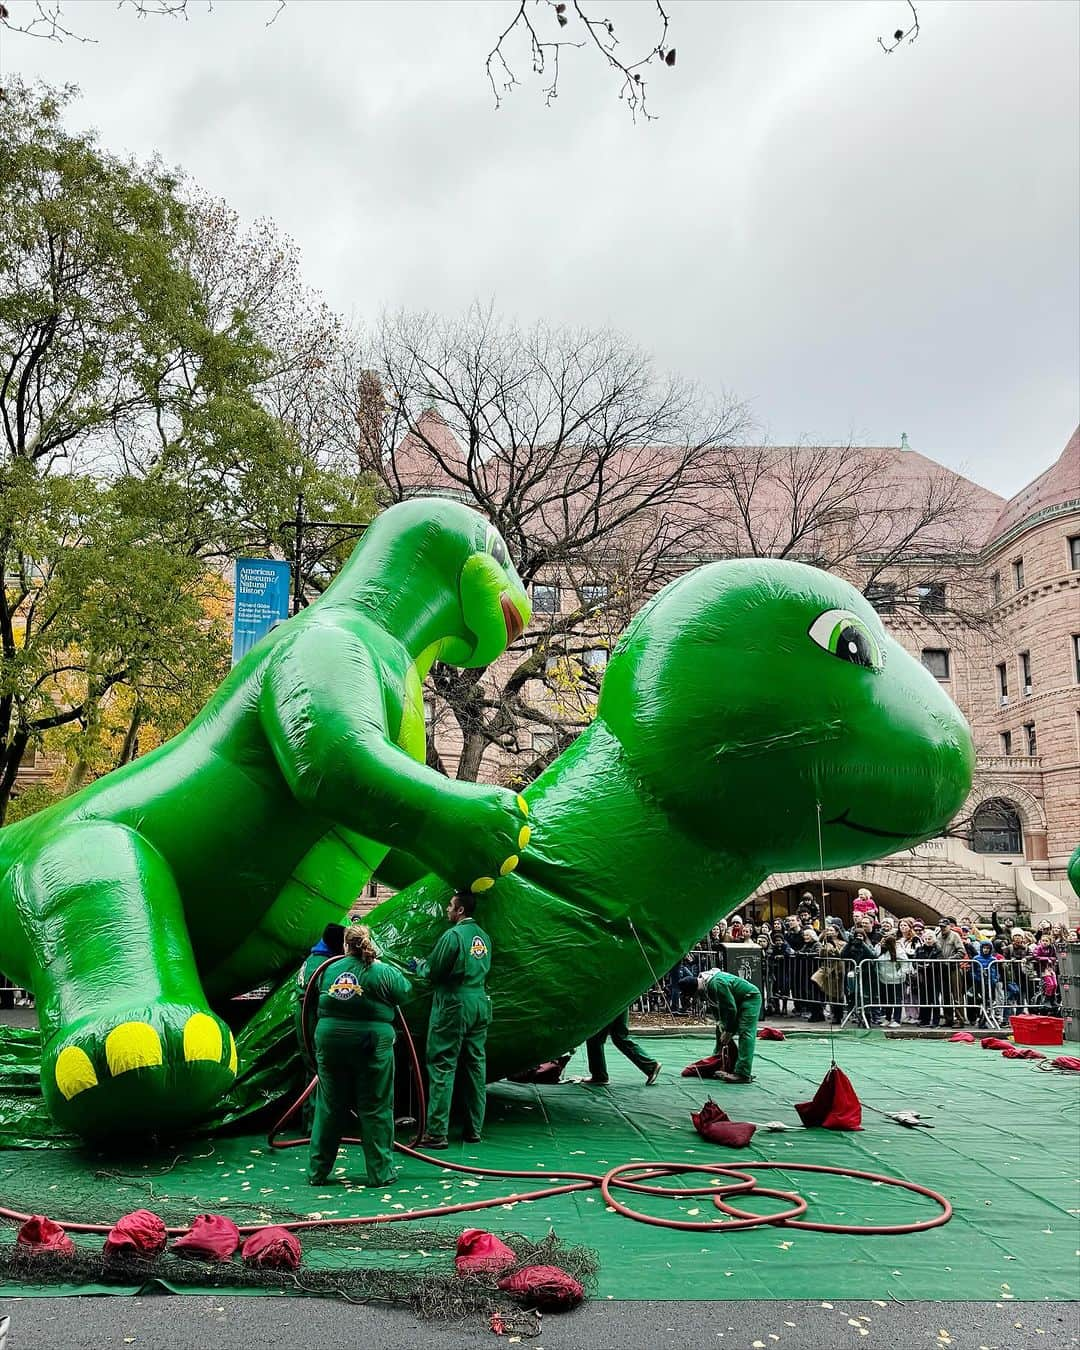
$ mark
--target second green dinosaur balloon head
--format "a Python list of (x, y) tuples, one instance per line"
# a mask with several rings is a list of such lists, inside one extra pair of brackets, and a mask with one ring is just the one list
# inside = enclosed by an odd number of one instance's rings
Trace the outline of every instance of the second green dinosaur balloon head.
[(960, 807), (970, 787), (975, 752), (965, 719), (929, 671), (886, 633), (875, 611), (852, 586), (825, 571), (798, 563), (746, 560), (701, 567), (667, 588), (635, 618), (615, 650), (605, 678), (598, 712), (632, 750), (635, 768), (673, 815), (701, 841), (723, 837), (729, 847), (778, 871), (855, 863), (892, 853), (940, 832)]

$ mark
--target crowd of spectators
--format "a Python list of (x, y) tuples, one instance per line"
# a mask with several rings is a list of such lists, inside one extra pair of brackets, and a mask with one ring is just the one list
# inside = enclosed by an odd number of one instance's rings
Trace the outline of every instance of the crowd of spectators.
[(904, 1025), (1001, 1027), (1014, 1013), (1033, 1012), (1060, 1015), (1058, 955), (1065, 945), (1080, 938), (1061, 925), (1042, 922), (1033, 932), (1018, 926), (1008, 927), (996, 917), (984, 928), (945, 915), (935, 924), (909, 918), (895, 919), (881, 912), (869, 891), (863, 889), (853, 902), (850, 927), (836, 916), (824, 915), (812, 894), (804, 894), (794, 915), (756, 922), (737, 915), (720, 923), (669, 973), (665, 988), (655, 992), (677, 1017), (693, 1012), (679, 993), (679, 979), (721, 961), (721, 949), (728, 943), (752, 943), (761, 949), (765, 1014), (800, 1017), (809, 1022), (844, 1022), (855, 1016), (873, 1026), (898, 1027)]

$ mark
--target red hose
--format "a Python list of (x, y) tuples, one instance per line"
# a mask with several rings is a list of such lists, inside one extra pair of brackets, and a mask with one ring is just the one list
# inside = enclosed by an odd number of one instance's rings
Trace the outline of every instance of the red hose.
[[(397, 1213), (329, 1219), (286, 1221), (277, 1226), (293, 1231), (316, 1228), (360, 1226), (441, 1218), (524, 1201), (534, 1201), (598, 1188), (608, 1206), (621, 1215), (654, 1226), (683, 1230), (739, 1231), (769, 1225), (818, 1232), (857, 1235), (905, 1234), (925, 1231), (950, 1221), (953, 1207), (943, 1195), (916, 1183), (855, 1169), (780, 1161), (755, 1161), (744, 1164), (745, 1169), (726, 1164), (632, 1163), (612, 1167), (604, 1174), (574, 1171), (544, 1172), (544, 1180), (558, 1178), (562, 1184), (490, 1198)], [(851, 1177), (894, 1186), (931, 1199), (941, 1207), (941, 1213), (929, 1219), (906, 1224), (870, 1226), (831, 1224), (802, 1220), (808, 1203), (794, 1192), (759, 1186), (753, 1172), (767, 1169), (814, 1172)], [(700, 1221), (663, 1218), (632, 1209), (612, 1195), (612, 1188), (675, 1199), (709, 1195), (727, 1219)], [(476, 1167), (434, 1158), (395, 1140), (395, 1148), (407, 1156), (447, 1170), (478, 1176), (538, 1180), (537, 1172)], [(405, 1019), (397, 1009), (409, 1052), (419, 1107), (416, 1143), (425, 1129), (426, 1103), (416, 1048)], [(273, 1127), (268, 1138), (269, 1147), (280, 1149), (310, 1143), (309, 1138), (276, 1139), (276, 1135), (309, 1098), (318, 1083), (316, 1077)], [(727, 1197), (735, 1195), (762, 1195), (789, 1201), (789, 1209), (760, 1216), (730, 1204)], [(723, 1182), (702, 1187), (648, 1185), (646, 1179), (676, 1176), (689, 1172), (705, 1173)], [(63, 1223), (69, 1232), (107, 1234), (113, 1225), (105, 1223)], [(305, 992), (302, 1015), (305, 1045), (310, 1052), (305, 1019), (312, 988), (328, 960), (313, 974)], [(24, 1224), (31, 1216), (0, 1206), (0, 1218)], [(251, 1233), (264, 1224), (239, 1225), (240, 1233)], [(172, 1236), (188, 1233), (188, 1226), (165, 1230)], [(341, 1142), (359, 1144), (361, 1140), (348, 1137)]]

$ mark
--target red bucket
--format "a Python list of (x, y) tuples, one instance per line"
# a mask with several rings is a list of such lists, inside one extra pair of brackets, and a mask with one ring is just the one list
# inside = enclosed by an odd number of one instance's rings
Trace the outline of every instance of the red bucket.
[(1017, 1014), (1009, 1018), (1015, 1041), (1021, 1044), (1030, 1045), (1060, 1046), (1063, 1042), (1064, 1019), (1055, 1017)]

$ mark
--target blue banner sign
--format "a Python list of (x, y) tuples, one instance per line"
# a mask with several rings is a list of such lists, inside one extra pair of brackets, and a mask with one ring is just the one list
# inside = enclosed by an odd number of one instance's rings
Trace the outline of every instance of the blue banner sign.
[(291, 586), (291, 568), (286, 561), (241, 558), (236, 560), (232, 661), (234, 665), (279, 621), (288, 618)]

